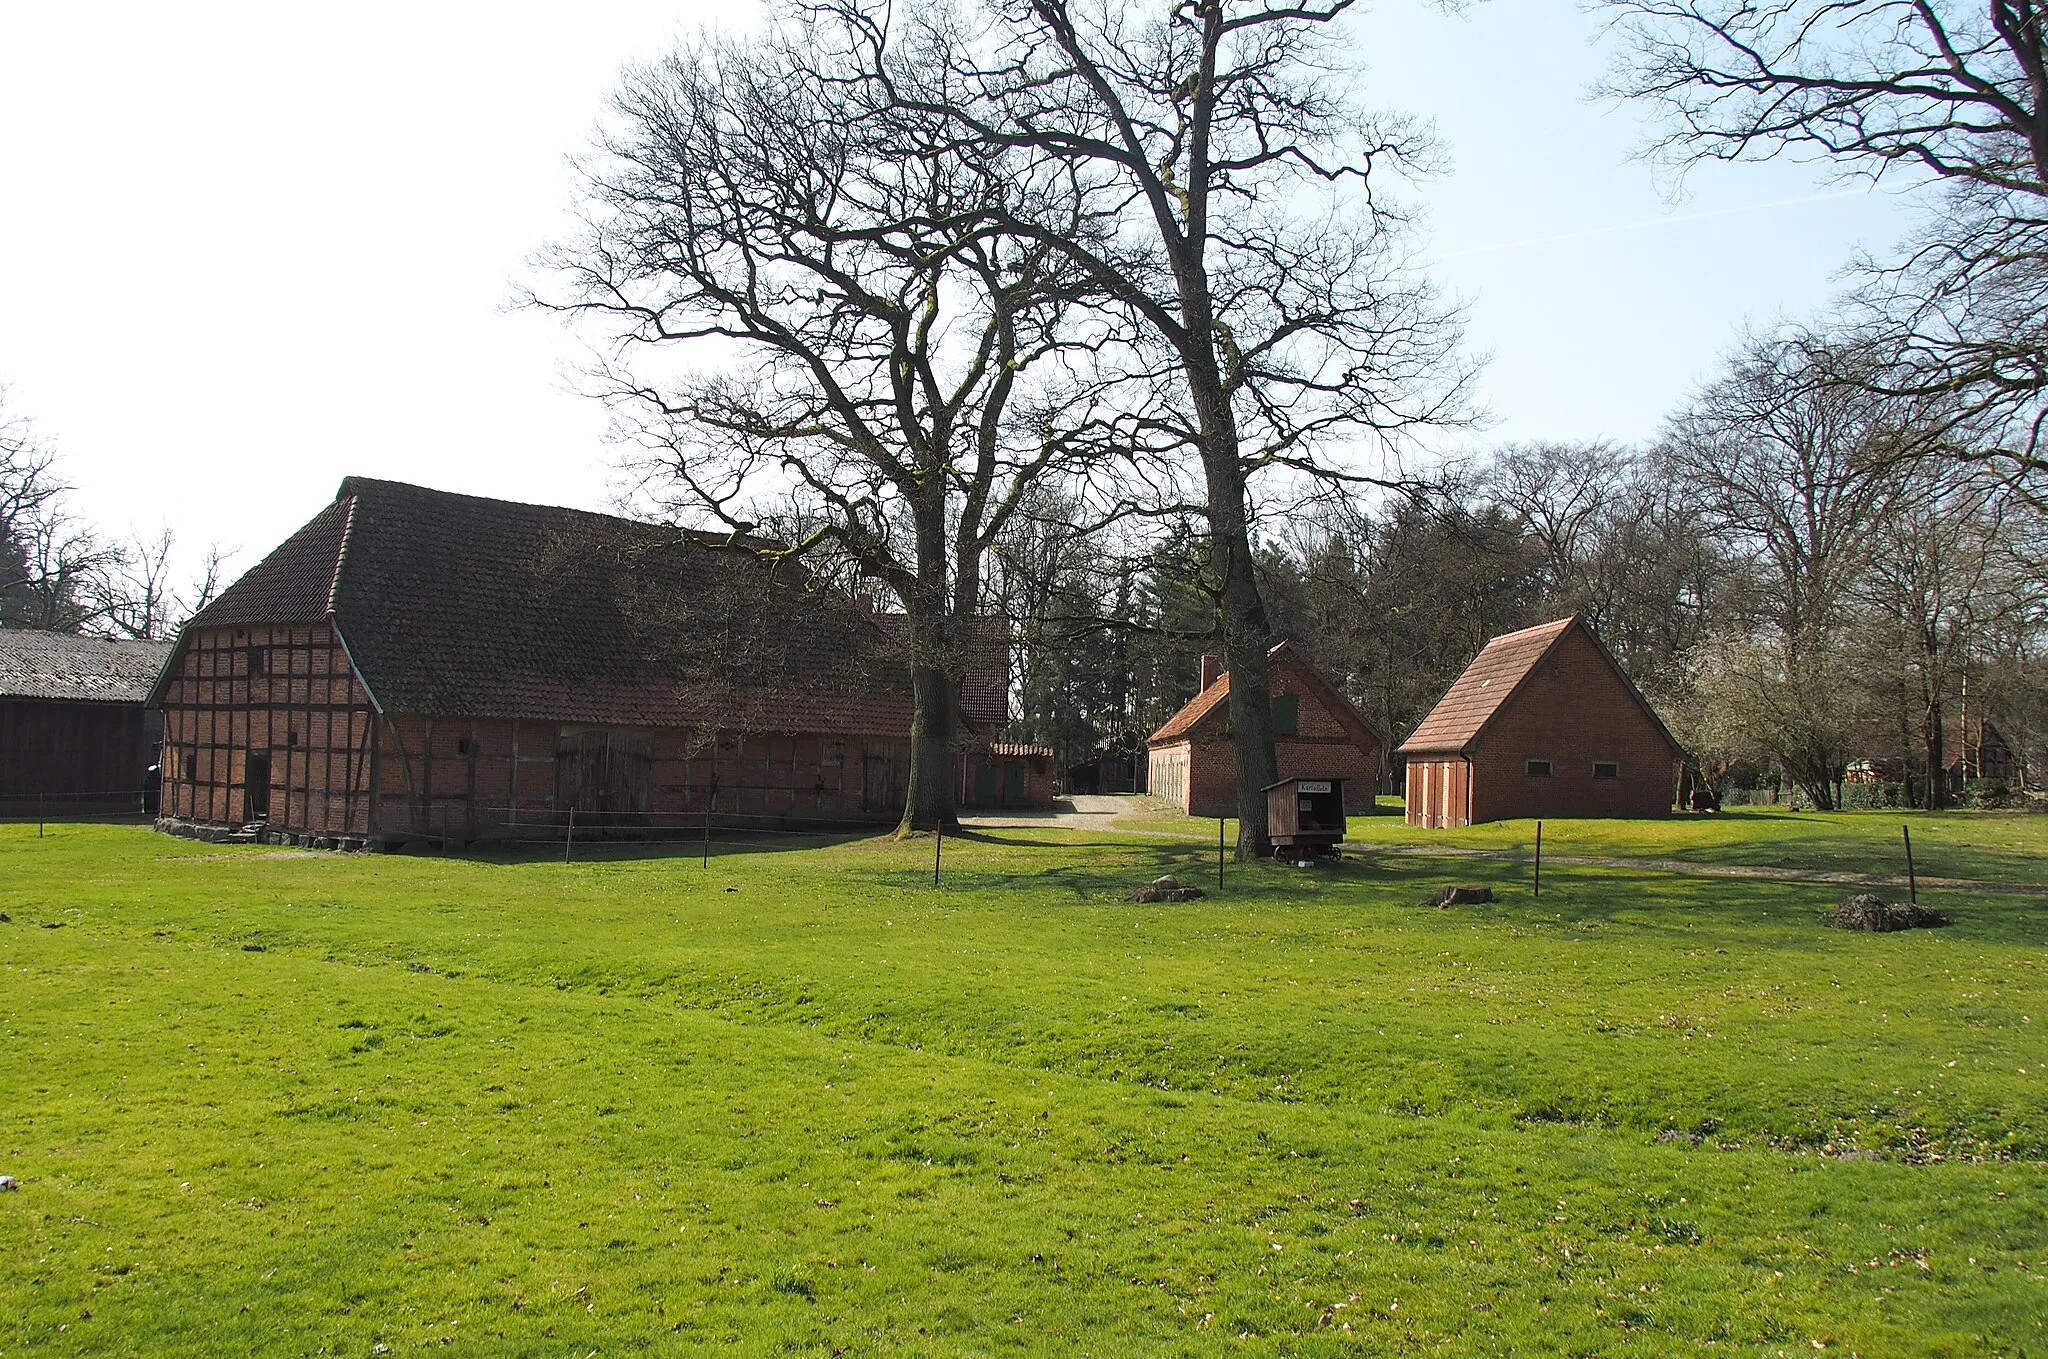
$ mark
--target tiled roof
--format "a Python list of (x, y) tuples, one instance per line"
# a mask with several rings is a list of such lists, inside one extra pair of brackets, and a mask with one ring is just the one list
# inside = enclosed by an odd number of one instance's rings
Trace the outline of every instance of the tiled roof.
[[(1312, 666), (1286, 641), (1269, 649), (1269, 661), (1289, 660), (1300, 676), (1319, 690), (1325, 705), (1340, 722), (1351, 728), (1354, 739), (1378, 749), (1381, 741), (1372, 726), (1348, 699)], [(1149, 737), (1149, 744), (1163, 744), (1186, 738), (1211, 715), (1226, 707), (1229, 693), (1229, 672), (1225, 671)]]
[(1208, 687), (1197, 694), (1164, 724), (1150, 736), (1149, 742), (1155, 744), (1182, 739), (1213, 711), (1227, 703), (1229, 691), (1229, 671), (1223, 671)]
[(1421, 751), (1461, 751), (1468, 746), (1576, 619), (1575, 615), (1492, 638), (1425, 718), (1397, 753)]
[(0, 698), (144, 703), (171, 649), (168, 642), (115, 640), (28, 629), (0, 629)]
[(1584, 634), (1673, 749), (1679, 749), (1659, 715), (1577, 614), (1491, 639), (1396, 754), (1465, 752), (1565, 634), (1576, 627)]
[(1042, 757), (1049, 758), (1055, 756), (1055, 751), (1049, 746), (1033, 744), (1003, 743), (999, 742), (989, 744), (980, 748), (981, 752), (992, 756), (1003, 757)]
[[(960, 703), (961, 716), (971, 729), (983, 732), (998, 731), (1008, 724), (1012, 629), (1009, 618), (986, 616), (966, 620)], [(901, 613), (880, 613), (873, 615), (875, 622), (901, 647), (908, 648), (908, 619)]]
[(336, 500), (191, 621), (190, 627), (309, 623), (331, 616), (378, 708), (394, 713), (770, 731), (810, 730), (901, 737), (910, 727), (911, 692), (896, 650), (875, 622), (837, 594), (814, 589), (799, 567), (770, 562), (722, 537), (593, 513), (452, 494), (391, 481), (345, 479)]

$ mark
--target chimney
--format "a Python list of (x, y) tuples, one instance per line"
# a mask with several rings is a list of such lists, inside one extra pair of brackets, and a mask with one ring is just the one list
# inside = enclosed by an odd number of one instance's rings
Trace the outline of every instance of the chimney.
[(1200, 687), (1198, 692), (1204, 692), (1216, 682), (1222, 672), (1221, 658), (1212, 654), (1203, 654), (1200, 659)]

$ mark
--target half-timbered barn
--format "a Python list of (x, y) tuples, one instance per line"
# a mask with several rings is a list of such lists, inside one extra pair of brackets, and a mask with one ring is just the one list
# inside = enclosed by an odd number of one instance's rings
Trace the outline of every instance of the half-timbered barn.
[(1406, 760), (1406, 819), (1411, 826), (1454, 827), (1501, 819), (1539, 817), (1645, 817), (1666, 815), (1672, 806), (1680, 749), (1655, 711), (1577, 615), (1491, 639), (1397, 752)]
[[(1279, 774), (1282, 779), (1344, 779), (1353, 806), (1370, 811), (1377, 789), (1382, 739), (1365, 717), (1289, 643), (1283, 642), (1270, 650), (1269, 681)], [(1194, 816), (1219, 817), (1237, 814), (1236, 765), (1229, 719), (1230, 678), (1213, 657), (1202, 658), (1201, 691), (1148, 739), (1148, 790)]]
[(139, 812), (150, 794), (148, 771), (154, 761), (161, 722), (145, 701), (170, 648), (165, 642), (104, 639), (29, 629), (0, 629), (0, 810), (17, 814), (41, 809), (54, 815), (115, 810)]
[(187, 624), (153, 694), (167, 722), (162, 826), (208, 836), (242, 834), (319, 845), (471, 842), (565, 824), (635, 828), (711, 812), (773, 824), (893, 820), (904, 804), (912, 698), (899, 651), (872, 615), (785, 565), (714, 536), (586, 512), (458, 495), (392, 482), (349, 477), (334, 501)]

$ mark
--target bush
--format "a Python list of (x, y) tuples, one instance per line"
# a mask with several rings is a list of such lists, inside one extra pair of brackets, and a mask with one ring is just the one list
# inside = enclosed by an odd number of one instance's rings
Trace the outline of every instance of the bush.
[(1906, 807), (1910, 805), (1904, 783), (1886, 782), (1862, 783), (1847, 783), (1843, 788), (1842, 805), (1844, 810), (1873, 810)]
[(2006, 780), (1998, 779), (1974, 779), (1965, 782), (1962, 793), (1958, 801), (1963, 806), (1993, 809), (2009, 809), (2025, 805), (2025, 797), (2014, 792)]

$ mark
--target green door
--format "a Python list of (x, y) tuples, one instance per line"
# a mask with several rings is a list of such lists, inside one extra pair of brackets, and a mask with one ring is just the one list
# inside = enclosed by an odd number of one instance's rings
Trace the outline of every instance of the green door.
[(974, 804), (980, 806), (989, 806), (996, 805), (997, 778), (994, 763), (987, 761), (982, 761), (976, 764), (974, 782)]
[(1003, 805), (1008, 806), (1022, 806), (1027, 800), (1027, 771), (1024, 762), (1020, 760), (1011, 760), (1004, 763), (1004, 784)]

